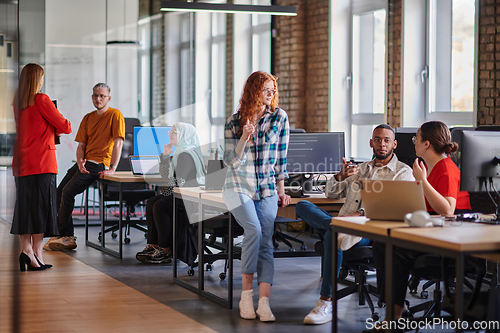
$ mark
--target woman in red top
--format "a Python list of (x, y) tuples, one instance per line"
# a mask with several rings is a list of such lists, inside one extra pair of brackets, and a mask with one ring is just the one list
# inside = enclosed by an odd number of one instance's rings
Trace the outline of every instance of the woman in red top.
[(20, 270), (25, 271), (27, 266), (28, 270), (41, 270), (52, 267), (44, 264), (42, 253), (43, 238), (58, 235), (57, 223), (56, 188), (57, 163), (55, 151), (55, 135), (61, 133), (71, 134), (71, 124), (58, 111), (47, 95), (40, 93), (44, 80), (44, 72), (41, 66), (33, 63), (25, 66), (21, 72), (19, 80), (19, 86), (13, 103), (17, 134), (14, 146), (13, 169), (16, 185), (16, 201), (11, 229), (11, 233), (20, 235), (22, 246), (22, 252), (19, 258)]
[(449, 216), (454, 214), (456, 210), (470, 210), (469, 192), (460, 191), (460, 171), (453, 161), (451, 160), (450, 155), (456, 152), (459, 145), (455, 142), (451, 142), (451, 134), (448, 128), (444, 123), (437, 121), (431, 121), (423, 124), (417, 132), (417, 136), (412, 139), (415, 145), (416, 155), (420, 157), (425, 161), (426, 165), (416, 159), (413, 166), (413, 173), (416, 180), (422, 181), (427, 208), (428, 212)]

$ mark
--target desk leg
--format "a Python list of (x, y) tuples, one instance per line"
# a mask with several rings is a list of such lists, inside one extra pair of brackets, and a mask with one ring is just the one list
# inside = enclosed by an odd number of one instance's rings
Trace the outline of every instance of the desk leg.
[[(122, 259), (122, 254), (123, 236), (122, 231), (123, 215), (122, 217), (123, 204), (122, 199), (123, 201), (123, 195), (122, 191), (123, 189), (121, 181), (119, 184), (119, 232), (119, 258)], [(104, 235), (103, 233), (103, 237), (104, 239)]]
[(460, 321), (460, 325), (458, 325), (459, 321), (464, 319), (464, 304), (463, 306), (464, 300), (463, 294), (464, 284), (464, 254), (460, 252), (456, 258), (456, 270), (455, 303), (455, 320), (457, 324), (457, 328), (456, 328), (455, 332), (462, 332), (462, 324)]
[(332, 332), (337, 333), (338, 308), (337, 291), (337, 262), (338, 240), (338, 233), (332, 228), (332, 260), (331, 258), (332, 264), (331, 272), (332, 278)]
[(203, 291), (204, 289), (204, 266), (203, 268), (204, 260), (204, 248), (203, 244), (204, 236), (203, 229), (204, 231), (204, 219), (205, 219), (203, 211), (203, 206), (201, 206), (201, 218), (199, 223), (198, 224), (198, 287), (199, 291)]
[(173, 194), (173, 213), (172, 220), (173, 230), (172, 234), (173, 236), (172, 249), (173, 271), (173, 275), (174, 281), (177, 277), (177, 243), (176, 239), (177, 225), (177, 213), (178, 215), (177, 206), (177, 201), (176, 196), (177, 195)]
[(234, 233), (233, 226), (233, 217), (231, 213), (229, 213), (229, 224), (228, 255), (228, 301), (229, 309), (232, 309), (233, 305), (233, 231)]
[(394, 320), (394, 307), (392, 287), (393, 285), (393, 255), (394, 247), (388, 240), (385, 245), (385, 288), (386, 314), (386, 318), (390, 321)]
[[(85, 207), (84, 211), (85, 217), (85, 242), (89, 241), (88, 240), (88, 230), (89, 226), (88, 209), (88, 200), (89, 190), (87, 187), (86, 194)], [(95, 209), (94, 207), (94, 211), (95, 213)], [(94, 204), (95, 206), (95, 203)]]
[(100, 187), (100, 211), (102, 212), (100, 217), (101, 223), (101, 250), (106, 247), (105, 246), (105, 227), (104, 223), (105, 219), (104, 202), (104, 186), (103, 182), (98, 182), (98, 183)]

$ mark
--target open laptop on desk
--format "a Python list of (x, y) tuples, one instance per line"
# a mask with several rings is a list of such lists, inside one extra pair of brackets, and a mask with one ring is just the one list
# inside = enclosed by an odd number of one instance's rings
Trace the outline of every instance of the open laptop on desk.
[(408, 213), (412, 213), (418, 210), (422, 210), (426, 211), (425, 199), (421, 182), (369, 180), (365, 180), (357, 182), (360, 187), (362, 202), (365, 212), (366, 217), (377, 220), (404, 221), (404, 216)]
[(136, 176), (151, 175), (160, 175), (159, 168), (160, 161), (158, 156), (130, 156), (129, 159), (132, 173)]
[(207, 167), (207, 174), (205, 180), (205, 186), (200, 186), (200, 188), (206, 191), (215, 192), (221, 192), (225, 181), (227, 169), (224, 165), (223, 160), (209, 160)]

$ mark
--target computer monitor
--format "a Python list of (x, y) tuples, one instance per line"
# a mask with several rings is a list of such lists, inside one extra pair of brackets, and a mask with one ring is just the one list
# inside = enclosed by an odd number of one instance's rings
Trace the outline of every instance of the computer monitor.
[[(163, 153), (164, 145), (170, 142), (168, 133), (173, 128), (169, 126), (157, 126), (153, 127), (147, 126), (138, 126), (134, 128), (134, 156), (159, 156)], [(174, 152), (176, 147), (173, 147)]]
[(414, 162), (416, 158), (416, 154), (415, 147), (412, 140), (412, 136), (416, 136), (416, 132), (395, 132), (395, 139), (397, 142), (397, 146), (394, 151), (399, 161), (403, 162), (412, 167)]
[(342, 164), (342, 157), (345, 157), (345, 141), (343, 132), (328, 132), (324, 133), (304, 133), (290, 134), (290, 138), (289, 143), (287, 159), (287, 170), (289, 174), (326, 174), (337, 173), (341, 170)]
[(496, 131), (464, 131), (462, 139), (461, 159), (460, 163), (461, 167), (461, 190), (472, 192), (489, 191), (492, 189), (485, 187), (485, 182), (491, 178), (496, 189), (500, 191), (500, 132)]

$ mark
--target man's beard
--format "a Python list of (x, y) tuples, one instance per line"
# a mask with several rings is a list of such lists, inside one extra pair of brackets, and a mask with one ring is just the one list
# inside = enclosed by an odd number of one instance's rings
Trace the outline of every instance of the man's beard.
[(378, 160), (383, 160), (387, 158), (393, 154), (393, 149), (389, 150), (385, 155), (381, 155), (377, 154), (375, 150), (374, 151), (375, 158)]

